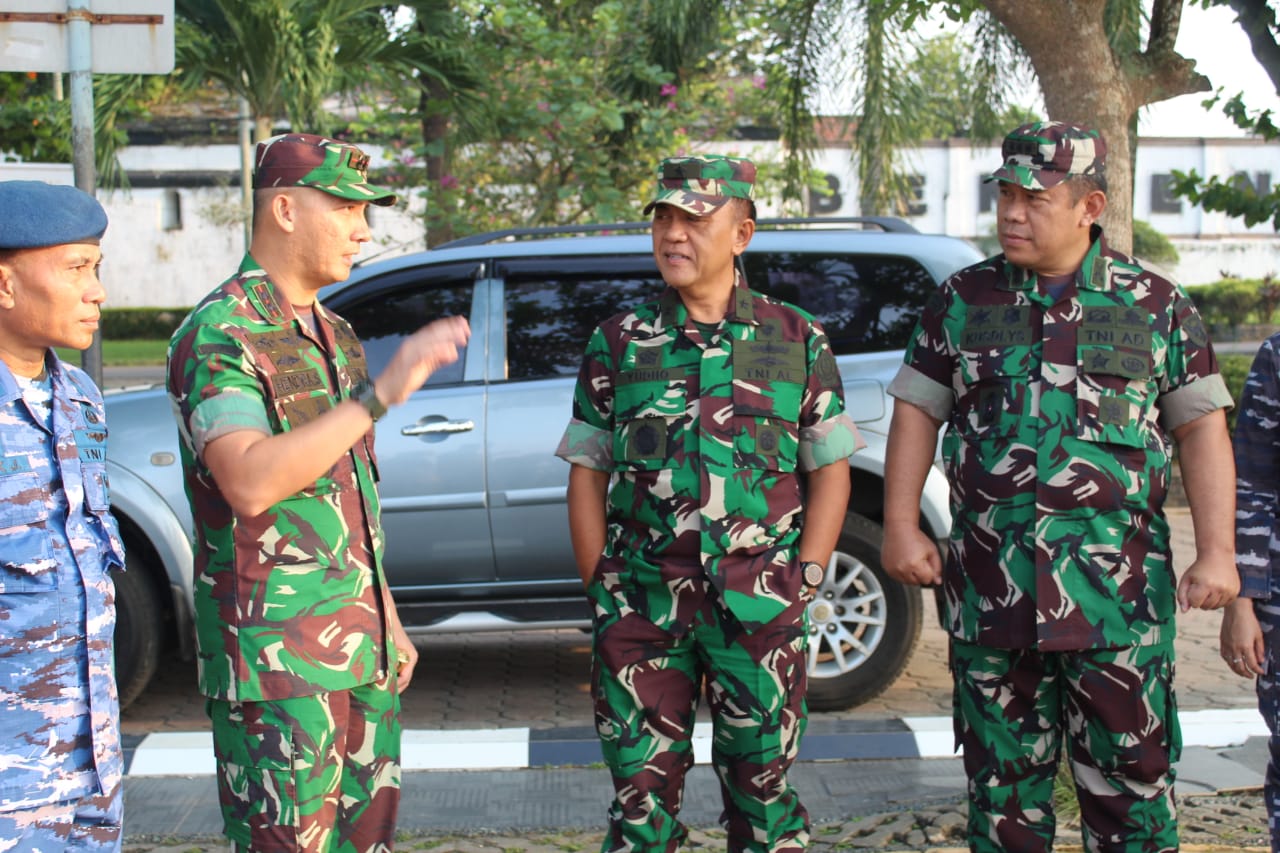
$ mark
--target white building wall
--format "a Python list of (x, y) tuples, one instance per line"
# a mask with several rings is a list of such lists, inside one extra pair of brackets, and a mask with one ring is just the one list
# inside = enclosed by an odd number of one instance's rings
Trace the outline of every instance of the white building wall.
[[(1252, 279), (1280, 272), (1280, 238), (1269, 221), (1246, 227), (1244, 220), (1202, 210), (1163, 191), (1173, 170), (1247, 179), (1264, 194), (1280, 179), (1280, 143), (1242, 139), (1157, 139), (1140, 141), (1135, 169), (1134, 214), (1171, 239), (1181, 258), (1170, 274), (1190, 285), (1214, 282), (1225, 272)], [(902, 168), (919, 176), (920, 189), (913, 211), (905, 218), (922, 231), (943, 233), (975, 240), (995, 237), (995, 188), (981, 179), (1000, 163), (999, 145), (971, 147), (965, 139), (932, 143), (903, 153)], [(858, 216), (858, 194), (851, 149), (832, 147), (819, 152), (813, 163), (837, 189), (837, 196), (810, 200), (810, 215)]]
[[(104, 240), (104, 279), (112, 306), (188, 307), (237, 269), (244, 250), (239, 188), (231, 183), (240, 172), (238, 145), (212, 146), (138, 146), (122, 150), (121, 161), (127, 172), (153, 175), (173, 172), (173, 186), (99, 194), (112, 222)], [(1134, 214), (1171, 238), (1182, 259), (1170, 272), (1189, 286), (1216, 280), (1223, 271), (1253, 279), (1280, 272), (1280, 238), (1268, 222), (1247, 228), (1242, 220), (1204, 211), (1162, 192), (1165, 177), (1175, 169), (1223, 176), (1242, 175), (1265, 192), (1280, 176), (1280, 142), (1234, 139), (1143, 139), (1137, 154)], [(1000, 161), (998, 145), (973, 147), (965, 140), (947, 140), (904, 151), (903, 163), (917, 178), (918, 194), (908, 220), (921, 230), (975, 240), (992, 238), (995, 225), (994, 187), (981, 181)], [(424, 201), (407, 191), (408, 207), (370, 208), (372, 239), (361, 258), (387, 257), (425, 248), (421, 219)], [(812, 194), (806, 205), (810, 216), (858, 216), (858, 187), (850, 148), (829, 148), (818, 151), (812, 161), (834, 191), (830, 196)], [(31, 179), (73, 184), (70, 165), (0, 163), (0, 180)], [(781, 159), (774, 142), (730, 142), (705, 146), (707, 150), (753, 157), (761, 161)], [(182, 186), (182, 173), (226, 174), (225, 184), (199, 187)], [(780, 209), (779, 199), (763, 198), (760, 207), (765, 216)], [(370, 146), (374, 169), (380, 165), (380, 150)]]
[[(125, 191), (99, 191), (98, 197), (108, 214), (110, 224), (102, 242), (104, 260), (101, 274), (110, 307), (190, 307), (236, 271), (246, 250), (240, 188), (229, 183), (239, 170), (237, 146), (179, 147), (160, 146), (125, 150), (121, 158), (125, 170), (168, 171), (226, 171), (228, 178), (223, 186), (191, 188), (136, 188)], [(422, 222), (423, 201), (410, 196), (408, 209), (370, 207), (369, 219), (373, 240), (364, 247), (361, 257), (392, 256), (426, 248)], [(52, 183), (75, 184), (70, 164), (7, 164), (0, 164), (0, 180), (42, 180)]]

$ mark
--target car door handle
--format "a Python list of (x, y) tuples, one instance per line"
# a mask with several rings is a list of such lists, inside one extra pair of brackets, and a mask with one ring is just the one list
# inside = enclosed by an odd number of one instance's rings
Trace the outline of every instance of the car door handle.
[(469, 420), (444, 420), (427, 423), (419, 423), (402, 428), (401, 434), (407, 436), (459, 433), (471, 431), (475, 428), (474, 421)]

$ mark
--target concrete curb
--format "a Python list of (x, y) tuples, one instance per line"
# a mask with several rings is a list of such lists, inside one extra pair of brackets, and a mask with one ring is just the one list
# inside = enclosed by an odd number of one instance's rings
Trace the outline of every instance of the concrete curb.
[[(547, 729), (509, 728), (446, 730), (406, 729), (402, 738), (402, 768), (406, 771), (433, 770), (491, 770), (594, 765), (602, 760), (595, 731), (588, 727), (564, 727)], [(803, 740), (799, 761), (955, 758), (951, 718), (934, 716), (865, 721), (856, 720), (812, 721)], [(156, 732), (140, 738), (125, 738), (127, 775), (132, 777), (214, 775), (214, 762), (210, 732)], [(1182, 711), (1179, 716), (1185, 748), (1203, 747), (1215, 750), (1241, 744), (1251, 737), (1266, 737), (1269, 733), (1259, 714), (1253, 709)], [(694, 757), (697, 764), (710, 763), (712, 724), (699, 722), (694, 729)]]

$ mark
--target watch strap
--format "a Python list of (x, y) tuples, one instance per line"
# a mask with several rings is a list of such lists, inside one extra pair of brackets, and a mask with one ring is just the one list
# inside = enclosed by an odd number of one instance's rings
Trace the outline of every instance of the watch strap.
[(352, 390), (352, 398), (362, 405), (369, 414), (372, 420), (376, 422), (387, 413), (387, 408), (377, 396), (376, 388), (372, 382), (366, 379), (354, 386)]

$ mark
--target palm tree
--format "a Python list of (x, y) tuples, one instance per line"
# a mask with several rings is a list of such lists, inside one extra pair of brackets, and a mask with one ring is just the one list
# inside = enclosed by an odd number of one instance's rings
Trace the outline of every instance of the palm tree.
[(179, 29), (176, 44), (177, 64), (186, 78), (193, 81), (214, 80), (249, 103), (258, 141), (270, 135), (275, 122), (285, 118), (293, 127), (323, 133), (334, 123), (323, 103), (333, 94), (356, 91), (374, 80), (434, 73), (430, 54), (411, 28), (397, 32), (382, 0), (178, 0)]

